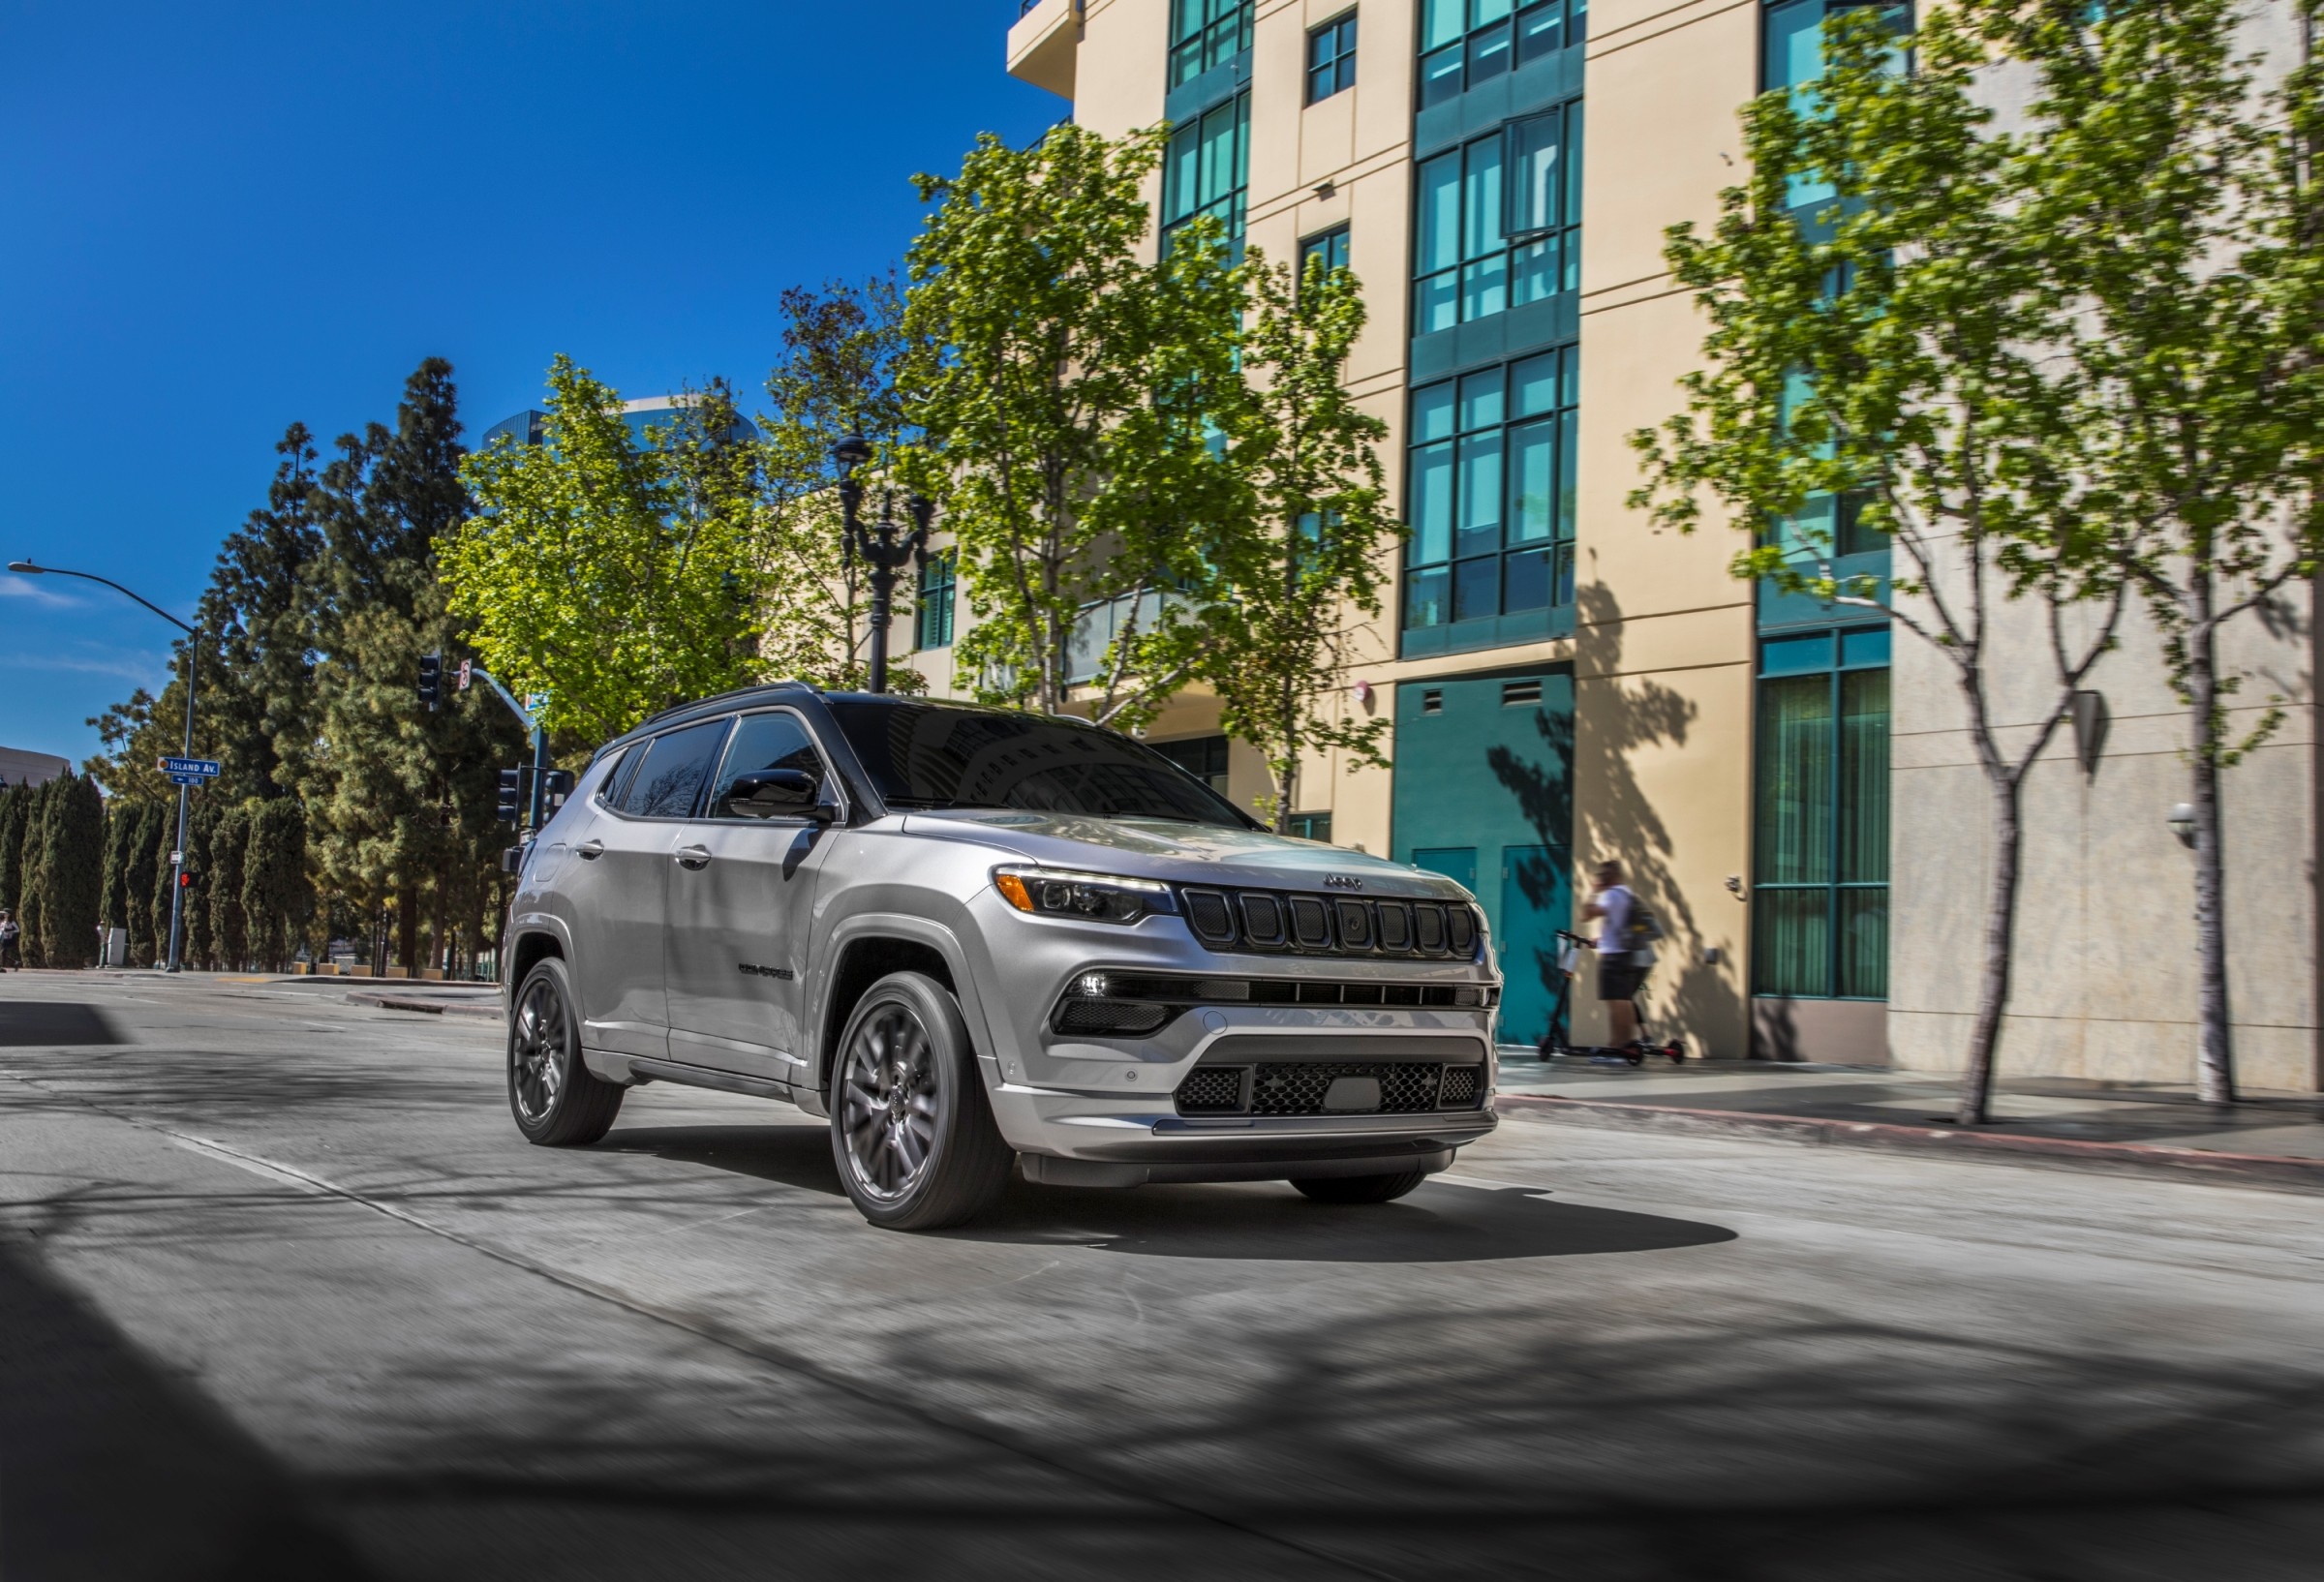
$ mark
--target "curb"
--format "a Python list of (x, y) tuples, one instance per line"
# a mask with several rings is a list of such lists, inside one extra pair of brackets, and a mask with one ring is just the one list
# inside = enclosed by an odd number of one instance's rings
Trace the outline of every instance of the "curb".
[(414, 995), (400, 995), (390, 992), (371, 992), (355, 991), (346, 995), (347, 1003), (397, 1011), (487, 1019), (498, 1022), (503, 1016), (498, 1003), (450, 1002)]
[(1874, 1150), (1978, 1157), (2003, 1162), (2110, 1173), (2174, 1177), (2200, 1182), (2324, 1192), (2324, 1159), (2239, 1154), (2168, 1146), (2017, 1136), (2000, 1133), (1743, 1111), (1702, 1110), (1610, 1101), (1503, 1093), (1494, 1098), (1496, 1110), (1527, 1111), (1544, 1120), (1607, 1129), (1787, 1140), (1813, 1145), (1835, 1145)]

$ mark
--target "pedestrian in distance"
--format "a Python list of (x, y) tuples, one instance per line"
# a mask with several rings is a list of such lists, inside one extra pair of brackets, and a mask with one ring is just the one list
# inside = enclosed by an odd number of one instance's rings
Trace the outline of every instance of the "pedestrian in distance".
[(21, 929), (12, 911), (0, 908), (0, 971), (22, 970), (21, 951), (20, 947)]
[(1597, 867), (1595, 892), (1583, 909), (1583, 918), (1601, 923), (1597, 939), (1599, 999), (1606, 1005), (1611, 1021), (1612, 1049), (1633, 1053), (1640, 1050), (1640, 1021), (1635, 998), (1653, 960), (1651, 945), (1642, 938), (1644, 912), (1634, 893), (1624, 884), (1624, 870), (1620, 862), (1608, 860)]

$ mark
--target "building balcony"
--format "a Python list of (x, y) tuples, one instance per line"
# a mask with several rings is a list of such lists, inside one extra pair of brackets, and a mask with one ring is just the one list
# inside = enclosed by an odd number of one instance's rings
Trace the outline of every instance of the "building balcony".
[(1074, 96), (1076, 57), (1082, 30), (1081, 0), (1025, 0), (1020, 17), (1008, 34), (1006, 70), (1013, 76), (1070, 100)]

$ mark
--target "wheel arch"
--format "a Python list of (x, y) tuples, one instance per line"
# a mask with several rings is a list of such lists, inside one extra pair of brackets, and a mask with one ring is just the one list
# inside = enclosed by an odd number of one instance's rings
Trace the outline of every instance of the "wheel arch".
[(826, 1091), (847, 1020), (866, 991), (882, 978), (899, 971), (919, 971), (943, 986), (959, 1002), (981, 1059), (990, 1053), (990, 1039), (981, 1033), (982, 1012), (958, 941), (951, 931), (925, 919), (891, 915), (858, 917), (833, 944), (829, 967), (817, 976), (821, 994), (810, 1015), (815, 1049), (815, 1094)]

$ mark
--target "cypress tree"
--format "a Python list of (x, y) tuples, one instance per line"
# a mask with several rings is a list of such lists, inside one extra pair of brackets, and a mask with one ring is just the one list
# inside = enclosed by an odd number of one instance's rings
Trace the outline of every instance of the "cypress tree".
[(230, 806), (220, 812), (208, 841), (209, 875), (206, 885), (206, 909), (212, 948), (221, 966), (228, 970), (243, 970), (250, 964), (249, 938), (242, 895), (245, 881), (245, 851), (250, 830), (250, 814), (241, 806)]
[(106, 820), (106, 854), (101, 895), (101, 920), (104, 928), (126, 928), (128, 868), (131, 838), (142, 810), (141, 805), (118, 797), (107, 805)]
[(153, 943), (153, 960), (166, 963), (168, 950), (172, 890), (176, 875), (169, 859), (176, 847), (176, 808), (170, 805), (158, 805), (153, 834), (154, 889), (150, 905), (149, 927)]
[(14, 911), (18, 902), (18, 855), (26, 807), (30, 793), (29, 786), (11, 787), (0, 779), (0, 907)]
[(76, 969), (90, 966), (95, 961), (104, 858), (104, 799), (93, 778), (70, 776), (57, 781), (44, 824), (42, 851), (43, 906), (41, 916), (42, 952), (48, 967)]
[(296, 799), (283, 798), (261, 803), (253, 812), (245, 855), (243, 897), (254, 953), (262, 971), (284, 971), (303, 932), (311, 897), (305, 868), (306, 834), (304, 808)]
[(151, 966), (157, 958), (152, 926), (154, 897), (159, 884), (156, 864), (157, 843), (163, 830), (167, 810), (159, 803), (147, 802), (138, 806), (133, 819), (125, 833), (126, 856), (123, 926), (128, 931), (131, 963), (139, 966)]
[(213, 881), (209, 852), (211, 837), (217, 821), (215, 806), (210, 801), (199, 799), (193, 804), (187, 846), (188, 869), (195, 881), (185, 896), (184, 928), (185, 932), (184, 958), (188, 965), (216, 970), (208, 906), (205, 902), (207, 889)]
[(16, 918), (21, 929), (21, 947), (26, 966), (39, 967), (48, 965), (43, 946), (45, 935), (43, 921), (46, 900), (43, 859), (46, 843), (46, 824), (59, 781), (53, 781), (33, 789), (27, 800), (24, 819), (15, 845), (15, 867), (17, 897)]

